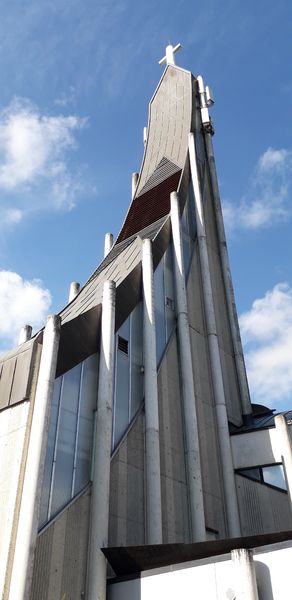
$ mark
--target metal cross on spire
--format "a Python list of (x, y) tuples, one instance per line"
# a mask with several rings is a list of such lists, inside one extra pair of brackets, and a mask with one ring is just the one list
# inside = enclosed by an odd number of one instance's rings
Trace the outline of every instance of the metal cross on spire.
[(165, 65), (175, 65), (175, 62), (174, 55), (178, 50), (182, 48), (181, 44), (179, 42), (176, 46), (172, 46), (171, 44), (166, 47), (166, 53), (164, 57), (160, 60), (159, 59), (159, 64), (161, 65), (165, 63), (167, 64)]

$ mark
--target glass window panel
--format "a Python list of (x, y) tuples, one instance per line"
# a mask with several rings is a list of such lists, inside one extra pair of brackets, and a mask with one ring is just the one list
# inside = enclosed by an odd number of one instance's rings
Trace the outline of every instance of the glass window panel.
[(63, 387), (62, 391), (59, 428), (57, 436), (57, 448), (51, 510), (51, 517), (70, 500), (71, 496), (74, 456), (76, 429), (81, 367), (81, 364), (79, 364), (64, 375)]
[(143, 388), (144, 378), (141, 372), (141, 367), (143, 363), (143, 320), (142, 303), (140, 302), (133, 311), (131, 315), (131, 339), (130, 350), (131, 354), (130, 358), (131, 362), (131, 396), (130, 419), (134, 416), (138, 409), (143, 399)]
[(163, 259), (162, 259), (156, 269), (154, 273), (154, 291), (155, 313), (156, 335), (156, 347), (157, 363), (159, 362), (163, 353), (165, 347), (166, 341), (165, 314), (165, 304), (164, 281), (164, 276)]
[(78, 433), (76, 467), (74, 490), (74, 494), (78, 493), (90, 480), (91, 459), (93, 430), (93, 423), (94, 411), (97, 405), (98, 375), (99, 354), (95, 354), (84, 360), (82, 383), (80, 397), (80, 411)]
[(287, 488), (284, 475), (283, 466), (281, 465), (271, 465), (273, 466), (264, 467), (262, 468), (263, 478), (264, 482), (274, 486), (286, 490)]
[(44, 469), (44, 473), (42, 487), (42, 491), (40, 509), (39, 525), (42, 526), (47, 521), (48, 515), (48, 509), (51, 480), (56, 434), (57, 419), (60, 396), (62, 377), (60, 377), (55, 380), (50, 419), (48, 437), (48, 441)]
[(252, 468), (250, 469), (242, 469), (241, 468), (240, 473), (252, 479), (259, 481), (261, 481), (261, 473), (259, 468)]
[(117, 349), (116, 372), (115, 403), (114, 410), (114, 429), (113, 444), (114, 448), (120, 440), (128, 425), (129, 421), (129, 356)]
[(165, 254), (164, 265), (164, 271), (165, 293), (165, 303), (166, 325), (166, 340), (167, 342), (173, 329), (175, 324), (175, 315), (176, 317), (175, 308), (174, 292), (173, 269), (173, 247), (171, 243), (168, 248)]

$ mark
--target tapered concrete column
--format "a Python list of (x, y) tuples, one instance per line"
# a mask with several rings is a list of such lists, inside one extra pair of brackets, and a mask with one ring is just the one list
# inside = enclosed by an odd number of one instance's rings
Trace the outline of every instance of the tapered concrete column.
[(231, 551), (231, 555), (235, 570), (235, 586), (236, 600), (258, 600), (258, 594), (254, 561), (253, 560), (253, 554), (252, 550), (246, 549), (236, 549)]
[(27, 324), (28, 325), (25, 325), (21, 328), (18, 343), (18, 345), (20, 345), (31, 339), (32, 331), (32, 326)]
[(152, 249), (151, 241), (147, 238), (143, 243), (142, 271), (143, 279), (144, 311), (144, 356), (145, 406), (145, 432), (146, 454), (146, 538), (147, 544), (158, 544), (162, 543), (162, 519), (161, 496), (160, 455), (159, 430), (158, 394), (157, 383), (156, 346), (153, 274)]
[(208, 254), (201, 193), (198, 175), (195, 149), (194, 136), (191, 132), (189, 135), (189, 151), (192, 181), (195, 201), (197, 232), (200, 261), (205, 316), (209, 350), (211, 372), (217, 420), (218, 436), (222, 468), (222, 472), (228, 530), (230, 537), (236, 537), (240, 536), (240, 524), (235, 483), (233, 462), (229, 432), (221, 363), (216, 324)]
[(79, 292), (80, 288), (80, 283), (76, 282), (71, 282), (69, 292), (68, 303), (69, 303), (76, 297)]
[(212, 140), (211, 133), (204, 132), (211, 183), (212, 192), (217, 229), (222, 270), (227, 306), (233, 346), (239, 388), (243, 415), (247, 421), (252, 414), (252, 411), (248, 384), (243, 351), (239, 327), (235, 300), (229, 261), (220, 197)]
[(133, 173), (132, 174), (132, 198), (133, 200), (136, 191), (139, 175), (139, 173), (135, 172)]
[(113, 244), (113, 234), (111, 233), (107, 233), (105, 234), (104, 247), (104, 258), (107, 256), (111, 249)]
[(95, 436), (95, 448), (91, 505), (88, 577), (88, 600), (104, 600), (106, 596), (106, 560), (100, 548), (108, 546), (109, 497), (110, 487), (110, 468), (112, 437), (112, 414), (114, 383), (114, 337), (115, 315), (115, 283), (111, 281), (105, 281), (103, 291), (101, 337), (97, 414)]
[(30, 593), (34, 553), (36, 542), (40, 501), (41, 497), (42, 481), (51, 406), (53, 394), (61, 324), (61, 319), (57, 314), (48, 317), (43, 336), (43, 344), (33, 412), (22, 494), (12, 571), (9, 598), (13, 600), (28, 600)]
[(200, 453), (195, 392), (194, 385), (191, 348), (186, 289), (182, 239), (178, 196), (174, 191), (171, 195), (171, 217), (174, 253), (174, 265), (177, 311), (177, 320), (180, 356), (180, 362), (184, 418), (187, 472), (188, 478), (192, 542), (206, 540), (205, 520), (202, 483)]
[(287, 483), (290, 500), (292, 504), (292, 442), (289, 431), (289, 427), (287, 423), (284, 415), (275, 415), (275, 424), (278, 440), (278, 442), (283, 461), (286, 479), (286, 483)]

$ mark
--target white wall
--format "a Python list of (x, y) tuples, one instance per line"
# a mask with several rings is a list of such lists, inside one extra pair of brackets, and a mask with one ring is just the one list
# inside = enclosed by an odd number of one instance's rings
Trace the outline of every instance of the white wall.
[(13, 522), (20, 471), (29, 406), (30, 402), (24, 402), (4, 410), (0, 414), (0, 533), (0, 597), (2, 597), (2, 592), (5, 581), (5, 575)]

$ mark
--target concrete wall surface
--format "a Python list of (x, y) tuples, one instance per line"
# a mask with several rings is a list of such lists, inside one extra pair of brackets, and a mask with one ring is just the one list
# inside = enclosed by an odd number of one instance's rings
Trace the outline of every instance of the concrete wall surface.
[(187, 488), (185, 458), (182, 409), (181, 390), (177, 344), (177, 336), (176, 331), (171, 339), (161, 364), (158, 375), (159, 418), (161, 467), (163, 538), (164, 543), (189, 542), (188, 494)]
[(226, 529), (223, 502), (222, 479), (215, 412), (207, 340), (205, 331), (202, 298), (202, 292), (200, 284), (200, 273), (197, 248), (192, 259), (187, 289), (191, 345), (195, 388), (198, 410), (198, 425), (200, 441), (202, 472), (202, 480), (204, 496), (206, 526), (218, 531), (218, 537), (226, 537)]
[[(165, 568), (142, 572), (141, 577), (136, 579), (108, 584), (108, 600), (160, 600), (165, 597), (169, 600), (176, 600), (180, 598), (187, 600), (198, 598), (202, 600), (234, 600), (238, 596), (236, 571), (229, 554), (221, 556), (170, 566)], [(291, 597), (290, 572), (290, 567), (292, 559), (292, 543), (290, 541), (259, 548), (255, 552), (254, 561), (259, 598), (263, 600), (282, 600)]]
[(130, 545), (139, 545), (145, 543), (144, 524), (144, 413), (140, 413), (125, 438), (120, 445), (111, 462), (110, 487), (109, 528), (109, 546)]
[(16, 509), (19, 483), (26, 430), (29, 411), (29, 402), (25, 402), (7, 409), (0, 413), (0, 533), (0, 598), (4, 589), (5, 577), (13, 527), (13, 522)]
[(241, 407), (241, 403), (239, 391), (232, 338), (226, 301), (226, 295), (223, 278), (216, 225), (213, 200), (208, 173), (206, 168), (204, 187), (204, 199), (203, 197), (205, 223), (210, 270), (218, 339), (225, 396), (228, 418), (231, 422), (238, 426), (242, 424)]
[(86, 567), (87, 559), (89, 518), (90, 496), (90, 489), (88, 489), (65, 509), (60, 514), (38, 537), (35, 555), (33, 578), (30, 600), (80, 600), (85, 592)]

